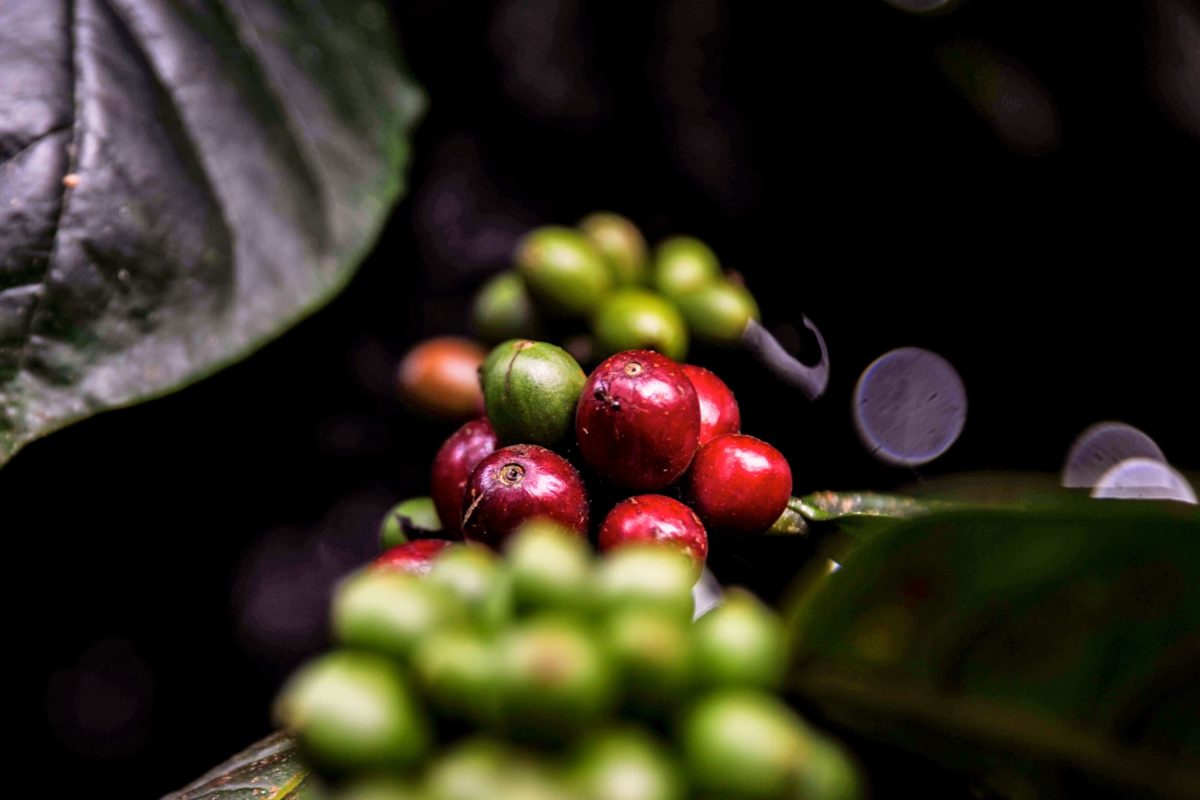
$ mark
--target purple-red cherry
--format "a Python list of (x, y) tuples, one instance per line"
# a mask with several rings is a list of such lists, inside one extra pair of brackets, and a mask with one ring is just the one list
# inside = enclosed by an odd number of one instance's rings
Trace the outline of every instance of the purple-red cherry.
[(694, 511), (683, 503), (662, 495), (651, 494), (631, 497), (619, 503), (609, 512), (602, 525), (599, 536), (599, 547), (605, 552), (629, 543), (652, 541), (678, 547), (700, 564), (704, 563), (708, 550), (708, 539), (706, 530)]
[(700, 426), (699, 445), (702, 446), (719, 435), (740, 432), (740, 410), (734, 395), (728, 385), (712, 372), (702, 367), (686, 364), (682, 368), (694, 387), (699, 400), (701, 420)]
[(372, 569), (392, 569), (419, 576), (427, 575), (431, 569), (435, 558), (446, 547), (452, 544), (450, 540), (438, 539), (422, 539), (405, 543), (389, 549), (375, 559), (371, 564)]
[(461, 521), (464, 538), (496, 547), (525, 522), (535, 518), (549, 519), (585, 536), (588, 523), (588, 500), (581, 476), (568, 461), (550, 450), (536, 445), (515, 445), (497, 450), (480, 461), (470, 478), (463, 500)]
[(772, 525), (784, 511), (792, 491), (792, 477), (790, 467), (784, 457), (776, 448), (756, 438), (740, 434), (726, 434), (717, 437), (699, 449), (688, 476), (686, 489), (689, 501), (709, 530), (748, 533), (764, 530)]
[(582, 457), (589, 466), (617, 485), (640, 492), (663, 489), (684, 474), (695, 455), (700, 433), (700, 407), (696, 391), (680, 364), (654, 351), (633, 350), (615, 354), (595, 368), (584, 387), (576, 411), (576, 431)]
[(496, 434), (487, 418), (480, 418), (466, 423), (447, 439), (435, 456), (431, 470), (430, 487), (431, 495), (446, 536), (457, 537), (461, 535), (461, 511), (467, 483), (475, 468), (482, 459), (496, 450), (498, 442)]

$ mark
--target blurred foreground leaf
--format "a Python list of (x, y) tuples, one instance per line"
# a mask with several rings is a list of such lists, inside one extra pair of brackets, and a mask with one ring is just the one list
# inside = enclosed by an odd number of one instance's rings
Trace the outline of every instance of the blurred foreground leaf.
[(789, 679), (798, 699), (819, 709), (834, 724), (859, 735), (904, 748), (987, 783), (1002, 795), (1011, 794), (996, 786), (1084, 786), (1170, 797), (1194, 797), (1200, 783), (1200, 517), (1194, 507), (1172, 503), (1068, 501), (1060, 509), (1045, 501), (1026, 508), (948, 510), (897, 521), (859, 543), (840, 571), (812, 581), (793, 609), (794, 658)]
[(180, 791), (165, 796), (163, 800), (268, 800), (319, 800), (320, 795), (313, 785), (290, 740), (282, 734), (274, 734), (239, 753)]

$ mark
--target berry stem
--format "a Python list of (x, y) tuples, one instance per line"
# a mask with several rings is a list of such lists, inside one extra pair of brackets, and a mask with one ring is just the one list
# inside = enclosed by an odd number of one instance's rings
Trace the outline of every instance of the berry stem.
[(803, 364), (785, 350), (772, 334), (756, 320), (750, 319), (742, 333), (741, 346), (785, 384), (798, 390), (810, 400), (816, 400), (825, 392), (829, 379), (829, 359), (826, 344), (819, 330), (806, 316), (801, 316), (802, 323), (816, 338), (820, 351), (820, 359), (814, 367)]

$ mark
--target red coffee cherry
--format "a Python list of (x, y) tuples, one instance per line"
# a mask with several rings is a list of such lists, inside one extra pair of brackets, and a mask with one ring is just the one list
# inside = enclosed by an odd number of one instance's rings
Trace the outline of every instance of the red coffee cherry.
[(757, 438), (740, 434), (725, 434), (715, 438), (698, 451), (688, 476), (686, 488), (689, 500), (710, 531), (714, 530), (746, 533), (764, 530), (776, 521), (786, 506), (792, 491), (792, 475), (787, 461), (777, 449)]
[(437, 555), (446, 547), (452, 544), (449, 540), (439, 539), (422, 539), (405, 543), (389, 549), (374, 560), (370, 567), (374, 569), (395, 569), (411, 574), (421, 576), (428, 574)]
[(432, 466), (430, 482), (430, 492), (445, 534), (451, 537), (461, 536), (461, 513), (463, 496), (471, 474), (482, 459), (496, 450), (498, 441), (489, 419), (481, 418), (466, 423), (447, 439), (436, 454)]
[(462, 513), (462, 530), (465, 538), (495, 547), (525, 522), (535, 518), (546, 518), (582, 535), (586, 534), (588, 519), (588, 500), (581, 476), (568, 461), (548, 449), (534, 445), (515, 445), (500, 449), (481, 460), (472, 474), (463, 498)]
[(699, 443), (702, 446), (720, 434), (740, 432), (740, 411), (734, 395), (728, 385), (712, 372), (699, 366), (686, 364), (681, 366), (696, 390), (700, 405), (701, 423)]
[(426, 340), (413, 347), (402, 359), (397, 369), (397, 385), (401, 398), (411, 407), (426, 414), (447, 419), (464, 419), (484, 412), (483, 396), (478, 375), (478, 370), (487, 352), (476, 342), (458, 337), (446, 336)]
[(606, 551), (633, 542), (651, 541), (678, 547), (700, 564), (704, 563), (708, 549), (707, 534), (703, 525), (693, 510), (679, 501), (662, 495), (651, 494), (632, 497), (616, 505), (604, 520), (599, 536), (600, 549)]
[(595, 368), (585, 385), (576, 410), (576, 431), (583, 460), (612, 483), (634, 490), (645, 491), (663, 489), (684, 474), (695, 453), (700, 433), (700, 408), (695, 389), (679, 364), (660, 354), (645, 350), (633, 350), (615, 354)]

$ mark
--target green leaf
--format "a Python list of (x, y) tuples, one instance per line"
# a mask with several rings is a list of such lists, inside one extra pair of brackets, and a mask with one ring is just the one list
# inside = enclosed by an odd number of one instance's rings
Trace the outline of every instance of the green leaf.
[(1184, 504), (1085, 500), (1056, 508), (1045, 502), (1023, 509), (975, 509), (940, 511), (896, 523), (860, 543), (841, 570), (811, 584), (794, 609), (791, 688), (845, 729), (929, 756), (947, 768), (986, 778), (1000, 773), (1031, 775), (1035, 781), (1067, 779), (1165, 796), (1192, 796), (1200, 781), (1200, 513)]
[(378, 0), (226, 0), (203, 3), (167, 3), (144, 0), (6, 0), (0, 3), (0, 465), (27, 442), (78, 419), (172, 391), (248, 354), (330, 298), (342, 287), (374, 240), (402, 187), (409, 156), (408, 133), (424, 105), (423, 96), (400, 68), (389, 16)]
[(277, 733), (253, 745), (207, 773), (180, 791), (165, 796), (162, 800), (254, 800), (320, 800), (321, 796), (307, 770), (301, 763), (292, 742), (285, 735)]

